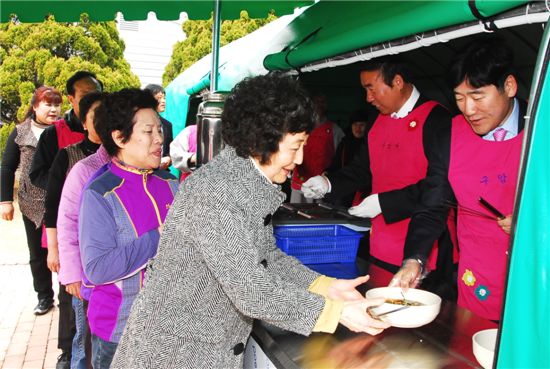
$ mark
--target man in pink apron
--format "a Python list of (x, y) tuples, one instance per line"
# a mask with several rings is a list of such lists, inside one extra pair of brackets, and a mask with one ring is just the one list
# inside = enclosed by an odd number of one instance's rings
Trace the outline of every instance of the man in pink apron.
[[(457, 204), (457, 232), (460, 255), (458, 273), (458, 304), (487, 319), (499, 321), (507, 269), (511, 217), (516, 189), (523, 134), (523, 117), (525, 113), (525, 104), (516, 99), (517, 83), (512, 70), (513, 54), (508, 47), (496, 39), (482, 39), (457, 56), (450, 71), (450, 77), (457, 105), (462, 113), (453, 119), (451, 133), (438, 139), (439, 160), (431, 162), (422, 192), (422, 202), (411, 220), (405, 245), (405, 265), (396, 275), (391, 285), (414, 286), (422, 268), (417, 260), (425, 260), (430, 251), (432, 243), (442, 229), (447, 211), (446, 204)], [(480, 203), (480, 198), (484, 199), (505, 216), (497, 216)]]
[[(372, 218), (372, 226), (370, 236), (370, 257), (373, 262), (388, 271), (381, 270), (370, 274), (379, 283), (387, 284), (401, 265), (403, 258), (403, 246), (410, 218), (418, 200), (419, 192), (419, 183), (426, 175), (429, 160), (432, 154), (433, 140), (438, 130), (448, 130), (451, 124), (451, 117), (447, 110), (434, 101), (430, 101), (420, 94), (411, 81), (409, 70), (405, 64), (390, 58), (365, 65), (360, 75), (362, 85), (366, 92), (366, 100), (380, 112), (374, 122), (367, 122), (367, 142), (355, 160), (337, 172), (311, 178), (301, 186), (305, 197), (319, 198), (329, 193), (332, 201), (360, 190), (371, 194), (358, 205), (350, 208), (349, 213), (356, 216)], [(442, 236), (446, 243), (446, 247), (452, 250), (449, 234)], [(437, 253), (430, 259), (432, 270), (435, 266)], [(452, 251), (446, 250), (449, 259)]]

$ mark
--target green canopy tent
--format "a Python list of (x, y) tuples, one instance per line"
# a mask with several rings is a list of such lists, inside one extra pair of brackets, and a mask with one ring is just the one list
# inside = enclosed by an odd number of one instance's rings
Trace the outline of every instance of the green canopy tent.
[(457, 1), (372, 1), (321, 1), (306, 11), (289, 25), (289, 29), (294, 33), (294, 38), (281, 52), (267, 56), (264, 62), (267, 69), (291, 69), (300, 68), (309, 63), (340, 55), (340, 54), (383, 42), (393, 40), (431, 30), (462, 24), (482, 18), (489, 17), (529, 2), (525, 0), (509, 0), (503, 1), (485, 0), (469, 1), (465, 0)]

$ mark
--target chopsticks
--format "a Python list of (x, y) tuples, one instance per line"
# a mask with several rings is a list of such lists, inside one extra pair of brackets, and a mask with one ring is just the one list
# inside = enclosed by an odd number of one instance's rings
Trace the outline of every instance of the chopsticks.
[(354, 219), (358, 217), (356, 217), (350, 214), (343, 208), (326, 204), (327, 203), (319, 202), (318, 205), (319, 206), (325, 209), (334, 211), (339, 214), (351, 219)]
[(283, 203), (281, 206), (287, 210), (297, 214), (304, 217), (308, 219), (313, 219), (317, 217), (315, 217), (302, 211), (298, 210), (292, 206), (287, 203)]
[(477, 210), (458, 204), (449, 200), (444, 200), (443, 205), (449, 208), (459, 209), (468, 214), (492, 220), (499, 220), (498, 218), (487, 214)]
[(480, 204), (483, 206), (493, 214), (500, 220), (505, 218), (504, 214), (503, 214), (492, 205), (480, 196), (479, 199)]
[(405, 305), (407, 306), (402, 306), (398, 308), (387, 311), (379, 314), (373, 313), (371, 308), (368, 308), (368, 312), (371, 316), (373, 318), (377, 319), (383, 316), (393, 313), (409, 308), (412, 305)]

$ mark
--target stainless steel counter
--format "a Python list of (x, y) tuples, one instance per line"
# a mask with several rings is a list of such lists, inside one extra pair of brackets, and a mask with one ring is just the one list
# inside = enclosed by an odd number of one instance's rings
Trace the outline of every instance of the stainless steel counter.
[(439, 368), (480, 368), (472, 352), (472, 335), (479, 330), (498, 327), (496, 323), (481, 318), (451, 302), (443, 302), (440, 313), (434, 322), (422, 327), (411, 329), (396, 328), (392, 327), (377, 336), (353, 333), (341, 325), (334, 334), (315, 333), (306, 337), (270, 326), (256, 321), (252, 336), (277, 368), (420, 368), (424, 369)]

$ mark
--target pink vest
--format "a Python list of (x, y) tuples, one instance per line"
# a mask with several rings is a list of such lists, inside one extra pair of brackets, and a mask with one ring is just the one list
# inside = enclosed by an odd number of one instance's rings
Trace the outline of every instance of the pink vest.
[(460, 251), (458, 274), (458, 304), (487, 319), (498, 320), (500, 316), (506, 272), (510, 237), (498, 226), (497, 221), (474, 215), (460, 209), (462, 206), (492, 215), (478, 202), (480, 195), (505, 215), (512, 214), (518, 175), (523, 134), (522, 132), (512, 139), (500, 142), (487, 141), (475, 134), (463, 116), (459, 115), (453, 119), (450, 156), (449, 179), (459, 205), (457, 220), (457, 232)]
[[(406, 117), (395, 119), (387, 115), (379, 115), (368, 135), (370, 166), (372, 174), (372, 193), (379, 193), (399, 189), (417, 182), (426, 176), (428, 163), (423, 150), (423, 126), (428, 115), (437, 104), (433, 101), (429, 101), (412, 110)], [(410, 219), (406, 219), (392, 224), (386, 224), (384, 217), (380, 215), (372, 219), (372, 225), (370, 239), (370, 251), (371, 255), (382, 261), (395, 265), (401, 265), (405, 240)], [(430, 256), (430, 265), (434, 264), (436, 259)], [(437, 251), (434, 247), (431, 255), (437, 255)]]
[[(198, 152), (197, 151), (197, 125), (196, 125), (189, 126), (188, 146), (188, 151), (194, 153)], [(180, 178), (180, 182), (184, 181), (192, 172), (181, 172)]]

